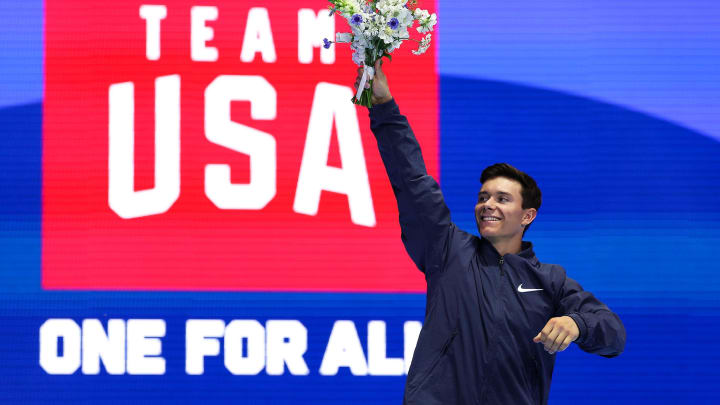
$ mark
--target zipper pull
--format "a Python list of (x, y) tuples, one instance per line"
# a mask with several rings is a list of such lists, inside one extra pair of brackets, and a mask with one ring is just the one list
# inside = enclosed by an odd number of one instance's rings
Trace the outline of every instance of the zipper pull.
[(499, 260), (499, 270), (500, 268), (501, 277), (504, 276), (504, 271), (502, 266), (504, 263), (504, 258), (501, 256)]

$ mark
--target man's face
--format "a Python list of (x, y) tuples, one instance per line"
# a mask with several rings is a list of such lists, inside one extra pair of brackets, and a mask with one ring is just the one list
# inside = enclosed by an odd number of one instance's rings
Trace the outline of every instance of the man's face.
[(524, 229), (523, 224), (527, 225), (534, 219), (536, 211), (533, 207), (523, 210), (521, 193), (522, 187), (519, 182), (503, 177), (498, 177), (485, 181), (478, 195), (478, 201), (475, 207), (475, 214), (478, 230), (483, 237), (493, 241), (518, 237), (522, 238), (522, 234)]

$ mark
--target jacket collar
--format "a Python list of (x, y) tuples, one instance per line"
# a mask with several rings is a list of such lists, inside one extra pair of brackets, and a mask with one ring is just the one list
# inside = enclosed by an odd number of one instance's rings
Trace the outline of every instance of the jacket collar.
[[(506, 261), (509, 259), (513, 261), (513, 258), (521, 260), (525, 260), (529, 262), (533, 265), (537, 265), (539, 261), (535, 255), (533, 248), (532, 242), (526, 241), (521, 241), (521, 251), (516, 254), (507, 254), (503, 256)], [(481, 256), (489, 263), (498, 263), (501, 256), (491, 243), (484, 238), (480, 237), (480, 246)]]

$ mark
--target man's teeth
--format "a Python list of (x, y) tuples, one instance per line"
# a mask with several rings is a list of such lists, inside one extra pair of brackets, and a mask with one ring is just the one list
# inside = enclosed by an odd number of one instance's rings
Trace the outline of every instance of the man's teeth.
[(493, 217), (482, 217), (482, 220), (485, 221), (499, 221), (500, 219), (501, 218)]

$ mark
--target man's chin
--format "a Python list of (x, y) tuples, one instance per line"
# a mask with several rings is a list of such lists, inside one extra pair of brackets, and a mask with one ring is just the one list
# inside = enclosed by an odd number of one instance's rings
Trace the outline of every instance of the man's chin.
[(497, 235), (501, 227), (495, 226), (492, 224), (478, 224), (477, 228), (481, 235), (485, 237), (494, 236), (492, 235)]
[(480, 229), (482, 228), (478, 227), (478, 230), (481, 236), (486, 239), (491, 240), (496, 238), (497, 236), (497, 232), (490, 230), (486, 228), (484, 229)]

